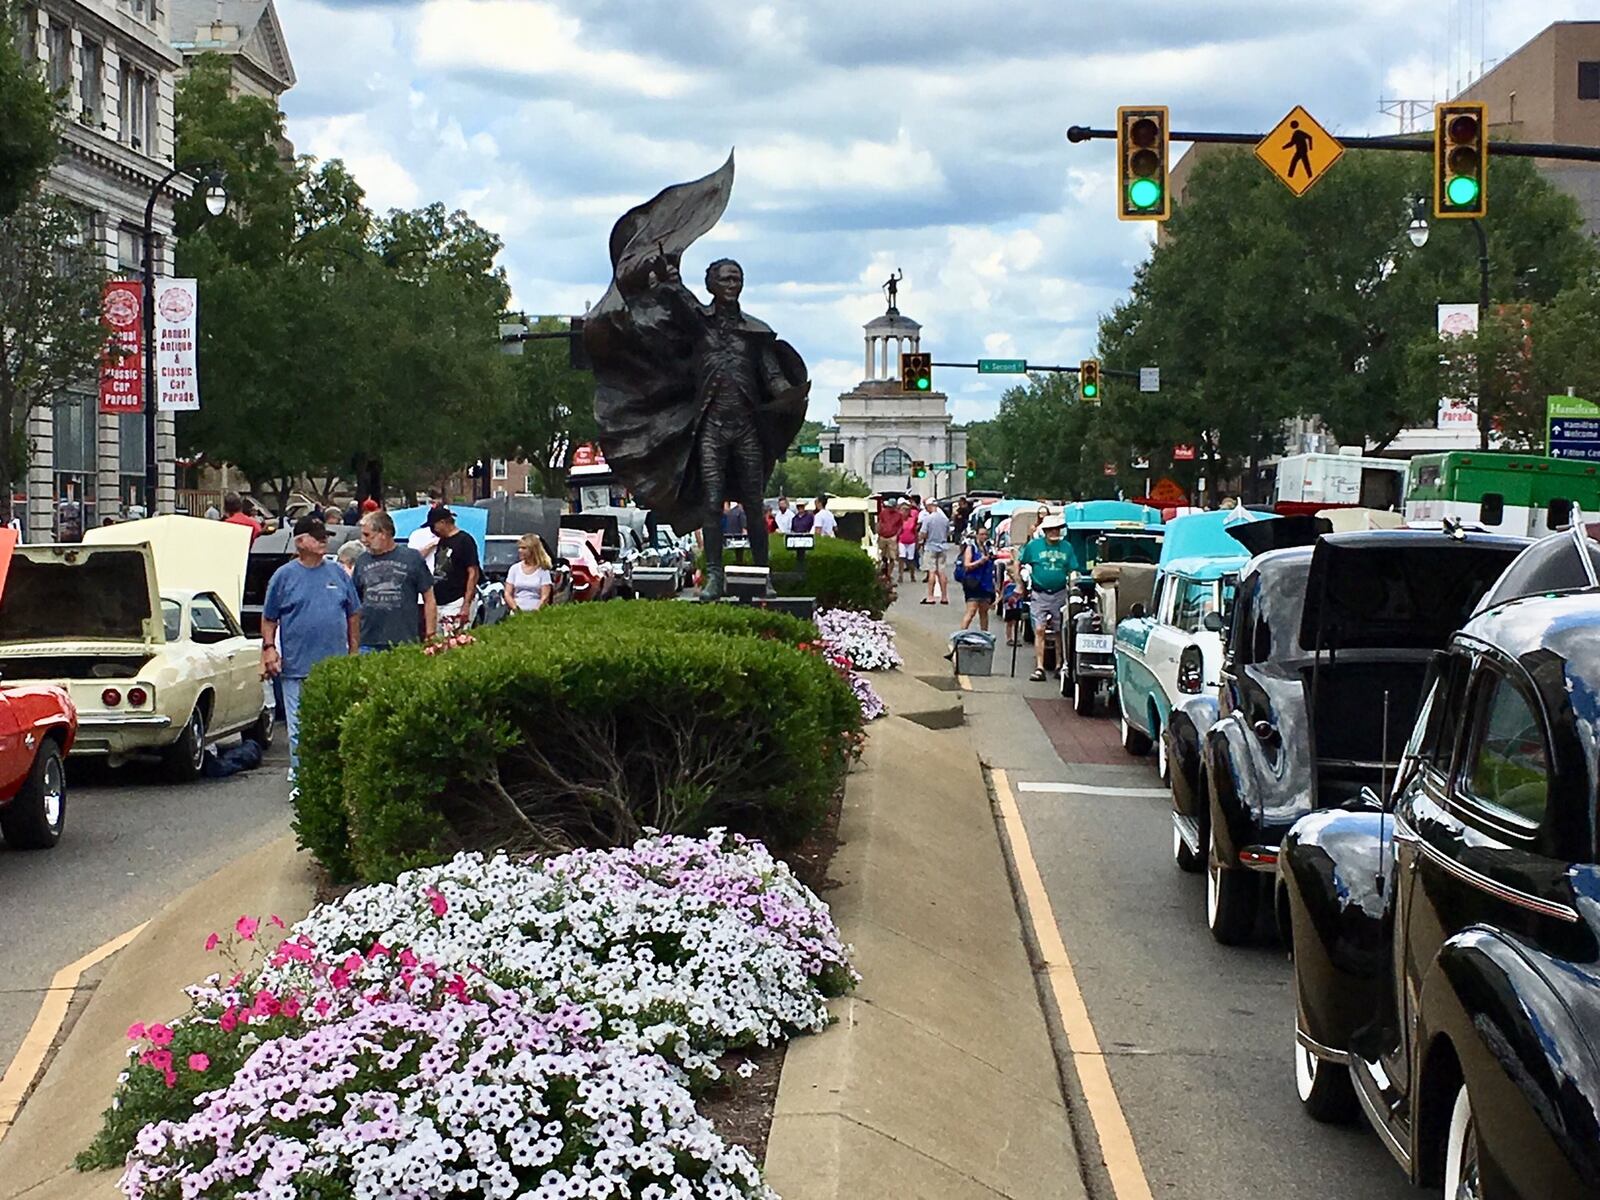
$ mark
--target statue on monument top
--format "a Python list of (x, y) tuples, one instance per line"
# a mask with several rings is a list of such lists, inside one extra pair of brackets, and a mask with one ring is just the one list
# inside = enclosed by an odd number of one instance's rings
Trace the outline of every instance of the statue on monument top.
[(894, 315), (898, 315), (897, 300), (899, 283), (904, 279), (903, 270), (897, 268), (882, 286), (887, 300), (887, 313)]
[(721, 514), (724, 500), (735, 500), (744, 507), (754, 563), (767, 566), (768, 548), (763, 506), (766, 483), (804, 421), (810, 384), (801, 355), (739, 306), (745, 277), (738, 262), (721, 258), (708, 266), (704, 280), (712, 301), (705, 305), (681, 282), (680, 265), (684, 250), (713, 226), (726, 208), (733, 179), (732, 154), (721, 169), (701, 179), (671, 187), (621, 217), (610, 235), (613, 282), (598, 306), (587, 315), (583, 335), (596, 375), (595, 413), (606, 462), (642, 505), (676, 528), (701, 527), (707, 562), (704, 599), (723, 595)]

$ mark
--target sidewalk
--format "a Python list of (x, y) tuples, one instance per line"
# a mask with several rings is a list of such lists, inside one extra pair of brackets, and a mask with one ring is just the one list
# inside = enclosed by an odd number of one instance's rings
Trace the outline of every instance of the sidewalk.
[(1054, 1058), (974, 742), (964, 726), (946, 727), (965, 712), (940, 636), (894, 612), (903, 671), (873, 677), (892, 714), (872, 727), (864, 762), (848, 781), (838, 849), (829, 873), (843, 885), (826, 896), (865, 976), (856, 993), (834, 1005), (839, 1024), (819, 1036), (797, 1039), (787, 1051), (767, 1155), (767, 1181), (787, 1200), (829, 1200), (879, 1195), (946, 1200), (1077, 1198), (1085, 1195)]
[(279, 914), (289, 923), (308, 912), (315, 896), (309, 857), (298, 852), (290, 835), (238, 859), (179, 897), (150, 922), (136, 940), (112, 959), (105, 975), (0, 1146), (0, 1200), (100, 1200), (121, 1197), (116, 1188), (117, 1172), (77, 1173), (71, 1162), (95, 1135), (126, 1059), (128, 1025), (136, 1021), (171, 1019), (187, 1009), (182, 988), (219, 969), (218, 957), (203, 950), (206, 934), (240, 914)]

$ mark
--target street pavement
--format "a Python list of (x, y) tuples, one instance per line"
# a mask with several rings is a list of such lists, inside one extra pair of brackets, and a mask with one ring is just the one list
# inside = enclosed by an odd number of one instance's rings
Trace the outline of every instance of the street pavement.
[(56, 971), (154, 915), (170, 900), (238, 856), (290, 831), (286, 740), (280, 727), (274, 748), (260, 768), (224, 779), (174, 785), (162, 781), (154, 769), (136, 765), (114, 771), (75, 760), (70, 765), (66, 831), (54, 850), (21, 852), (0, 847), (0, 1028), (0, 1074), (16, 1052), (39, 1007), (43, 992)]
[[(1364, 1123), (1342, 1128), (1318, 1125), (1301, 1112), (1292, 1077), (1292, 982), (1284, 951), (1273, 944), (1233, 950), (1214, 944), (1204, 926), (1203, 876), (1181, 874), (1170, 860), (1170, 801), (1159, 786), (1152, 760), (1131, 760), (1120, 748), (1112, 718), (1079, 719), (1056, 691), (1056, 683), (1029, 684), (1033, 648), (1019, 649), (1016, 679), (1009, 678), (1010, 650), (1000, 642), (992, 678), (970, 678), (964, 699), (968, 729), (984, 765), (1005, 771), (1120, 1102), (1153, 1196), (1299, 1197), (1358, 1196), (1380, 1200), (1414, 1195), (1401, 1171)], [(903, 584), (892, 616), (943, 636), (960, 624), (959, 588), (950, 606), (920, 607), (923, 587)], [(1108, 1181), (1091, 1150), (1088, 1174), (1092, 1196), (1110, 1196)], [(1094, 1130), (1079, 1096), (1072, 1096), (1080, 1138)]]

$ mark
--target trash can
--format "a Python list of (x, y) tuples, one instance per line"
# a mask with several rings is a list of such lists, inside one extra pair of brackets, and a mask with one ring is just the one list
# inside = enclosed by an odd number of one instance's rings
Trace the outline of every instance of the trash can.
[(952, 647), (955, 673), (974, 676), (991, 676), (995, 645), (995, 637), (985, 631), (965, 630), (953, 634), (950, 641)]

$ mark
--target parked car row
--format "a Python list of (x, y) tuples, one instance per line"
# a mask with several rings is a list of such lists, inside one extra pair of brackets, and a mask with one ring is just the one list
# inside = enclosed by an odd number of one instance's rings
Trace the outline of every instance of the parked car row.
[[(1364, 1116), (1413, 1182), (1479, 1200), (1600, 1195), (1600, 548), (1581, 521), (1537, 542), (1447, 523), (1441, 528), (1331, 532), (1316, 517), (1211, 523), (1238, 546), (1214, 545), (1208, 566), (1183, 553), (1203, 516), (1172, 521), (1148, 606), (1118, 592), (1137, 571), (1101, 569), (1096, 585), (1100, 624), (1115, 617), (1115, 702), (1130, 753), (1161, 747), (1156, 766), (1172, 786), (1172, 854), (1179, 869), (1206, 872), (1204, 919), (1215, 940), (1230, 946), (1273, 932), (1291, 950), (1296, 1022), (1284, 1065), (1309, 1116), (1324, 1122)], [(1550, 528), (1568, 525), (1568, 515), (1551, 511)]]

